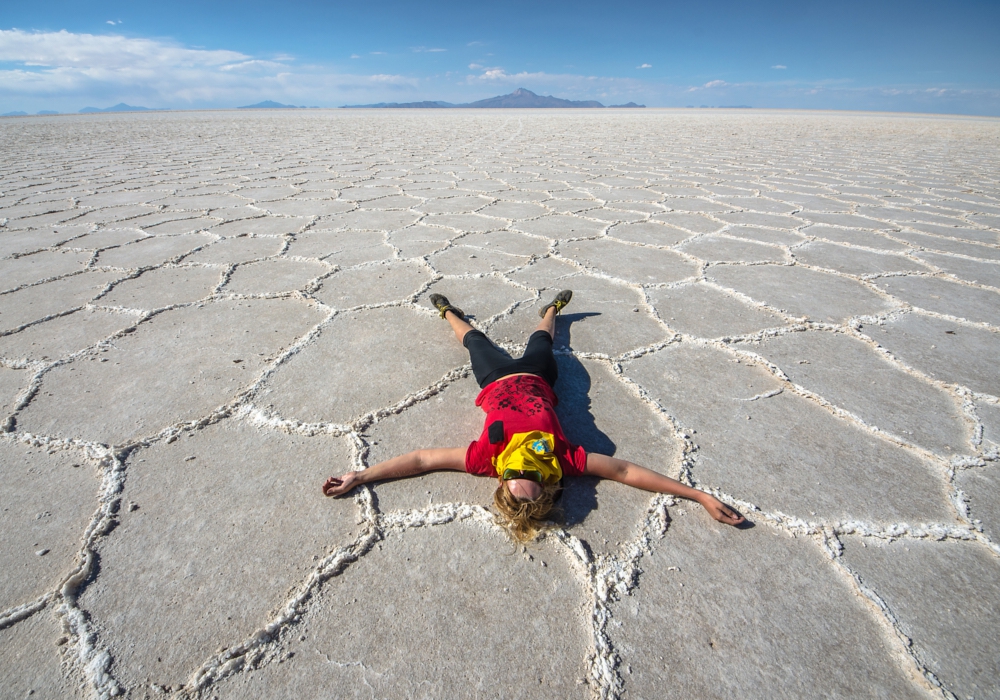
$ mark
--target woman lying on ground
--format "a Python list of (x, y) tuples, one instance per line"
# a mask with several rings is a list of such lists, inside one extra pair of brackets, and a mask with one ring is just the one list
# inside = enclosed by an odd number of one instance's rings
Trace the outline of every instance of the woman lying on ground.
[(570, 300), (573, 292), (565, 290), (539, 312), (542, 318), (520, 359), (511, 359), (480, 332), (467, 323), (462, 312), (441, 295), (432, 294), (430, 300), (449, 323), (457, 338), (469, 351), (474, 375), (482, 390), (475, 401), (487, 414), (485, 430), (469, 447), (421, 449), (339, 477), (330, 477), (322, 487), (326, 496), (343, 496), (360, 484), (413, 476), (436, 470), (465, 471), (472, 474), (497, 478), (499, 483), (493, 498), (502, 524), (519, 543), (533, 540), (548, 518), (560, 493), (562, 476), (594, 476), (613, 480), (641, 489), (691, 499), (701, 504), (715, 520), (734, 526), (743, 523), (743, 517), (711, 495), (646, 468), (613, 457), (584, 451), (566, 440), (554, 410), (557, 400), (553, 390), (558, 368), (552, 350), (556, 315)]

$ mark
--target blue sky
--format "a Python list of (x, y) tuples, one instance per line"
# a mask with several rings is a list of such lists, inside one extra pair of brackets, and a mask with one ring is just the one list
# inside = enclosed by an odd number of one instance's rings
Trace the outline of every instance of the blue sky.
[(333, 107), (348, 103), (425, 100), (469, 101), (510, 92), (517, 87), (573, 99), (597, 99), (607, 104), (632, 101), (663, 107), (743, 105), (771, 108), (854, 109), (1000, 115), (1000, 1), (982, 2), (853, 2), (589, 2), (260, 2), (103, 2), (6, 0), (0, 10), (0, 111), (76, 110), (88, 105), (103, 107), (122, 101), (151, 107), (194, 108), (232, 107), (268, 99), (295, 104)]

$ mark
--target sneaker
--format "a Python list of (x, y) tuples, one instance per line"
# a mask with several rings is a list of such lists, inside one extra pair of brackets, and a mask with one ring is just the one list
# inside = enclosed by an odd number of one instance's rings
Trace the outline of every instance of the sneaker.
[(539, 312), (540, 317), (544, 318), (546, 311), (551, 307), (555, 307), (557, 315), (571, 300), (573, 293), (571, 290), (563, 290), (557, 293), (552, 302), (543, 307)]
[(447, 311), (451, 311), (464, 320), (465, 316), (462, 310), (450, 304), (449, 300), (443, 295), (434, 293), (430, 295), (429, 299), (433, 306), (438, 309), (441, 318), (444, 319)]

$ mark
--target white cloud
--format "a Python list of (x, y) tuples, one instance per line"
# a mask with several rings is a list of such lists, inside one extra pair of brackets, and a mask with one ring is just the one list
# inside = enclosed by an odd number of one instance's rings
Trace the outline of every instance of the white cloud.
[(377, 83), (397, 85), (408, 85), (415, 86), (419, 82), (414, 79), (402, 76), (389, 74), (375, 74), (367, 77), (372, 81)]
[(357, 54), (353, 54), (349, 57), (352, 59), (358, 59), (361, 57)]
[(111, 20), (107, 20), (109, 21), (106, 21), (106, 24), (114, 26), (114, 25), (121, 24), (121, 20), (115, 21)]
[(473, 76), (467, 76), (466, 81), (469, 85), (484, 82), (501, 82), (516, 83), (528, 80), (547, 80), (555, 76), (541, 72), (532, 73), (524, 71), (518, 73), (512, 74), (507, 73), (503, 67), (488, 67), (477, 64), (470, 64), (470, 69), (483, 71), (479, 75)]
[(508, 75), (502, 68), (488, 69), (481, 76), (480, 74), (479, 79), (486, 80), (503, 80), (516, 79), (517, 76)]
[(373, 51), (369, 53), (372, 55), (386, 55), (386, 52), (380, 51)]
[(273, 61), (251, 59), (249, 60), (220, 66), (219, 70), (227, 72), (238, 71), (245, 71), (263, 69), (282, 69), (287, 68), (283, 64)]
[(637, 65), (637, 69), (645, 69), (652, 68), (652, 64), (644, 63), (638, 66)]
[(29, 66), (53, 69), (72, 69), (88, 71), (139, 71), (171, 65), (184, 66), (217, 66), (252, 58), (236, 51), (191, 49), (155, 40), (109, 35), (75, 34), (63, 30), (59, 32), (29, 32), (15, 30), (0, 30), (0, 61), (16, 62)]
[(521, 81), (527, 79), (543, 77), (547, 74), (542, 72), (536, 73), (521, 72), (514, 74), (509, 74), (501, 67), (497, 67), (489, 68), (477, 65), (477, 69), (484, 71), (479, 76), (469, 76), (469, 81), (514, 82)]
[(100, 106), (122, 101), (147, 106), (219, 106), (226, 107), (269, 99), (297, 104), (327, 103), (363, 93), (379, 98), (385, 91), (413, 91), (421, 82), (416, 78), (386, 74), (370, 75), (340, 74), (324, 66), (297, 65), (291, 56), (281, 55), (269, 60), (230, 50), (192, 49), (166, 41), (110, 35), (80, 34), (68, 32), (27, 32), (19, 30), (0, 30), (0, 61), (15, 64), (0, 71), (0, 102), (5, 104), (33, 102), (73, 111), (87, 105)]
[(784, 70), (787, 69), (787, 66), (779, 64), (771, 66), (772, 69), (780, 70)]
[(723, 80), (712, 80), (700, 86), (695, 86), (687, 88), (686, 92), (694, 92), (702, 90), (724, 87), (732, 87), (732, 85)]

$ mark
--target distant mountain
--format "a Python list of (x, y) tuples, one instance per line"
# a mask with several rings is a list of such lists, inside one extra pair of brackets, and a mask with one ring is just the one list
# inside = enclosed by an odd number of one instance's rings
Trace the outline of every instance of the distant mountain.
[(100, 109), (102, 108), (86, 107), (78, 111), (81, 113), (98, 113), (121, 112), (154, 111), (163, 111), (159, 108), (151, 108), (140, 106), (131, 106), (124, 103), (120, 103), (111, 107)]
[(238, 107), (238, 109), (305, 109), (308, 107), (302, 106), (288, 105), (269, 100), (265, 100), (256, 104)]
[(629, 102), (621, 105), (609, 105), (609, 108), (645, 108), (645, 105), (637, 104), (633, 102)]
[[(575, 101), (549, 96), (540, 96), (523, 88), (519, 88), (512, 93), (469, 103), (455, 104), (438, 101), (427, 101), (407, 103), (382, 103), (363, 105), (346, 105), (341, 108), (364, 108), (368, 109), (381, 108), (558, 108), (605, 108), (602, 103), (595, 101)], [(630, 103), (619, 107), (644, 107), (634, 103)]]
[[(29, 113), (22, 111), (14, 111), (6, 113), (0, 115), (5, 117), (10, 116), (29, 116)], [(48, 115), (56, 115), (60, 113), (56, 111), (47, 110), (43, 110), (36, 113), (36, 114), (41, 116)]]
[(462, 106), (440, 101), (423, 101), (421, 102), (399, 103), (379, 103), (363, 105), (345, 105), (341, 108), (356, 109), (397, 108), (452, 108)]
[(510, 94), (486, 99), (462, 105), (459, 107), (476, 108), (603, 108), (604, 105), (596, 101), (574, 101), (548, 96), (540, 96), (526, 89), (520, 88)]

